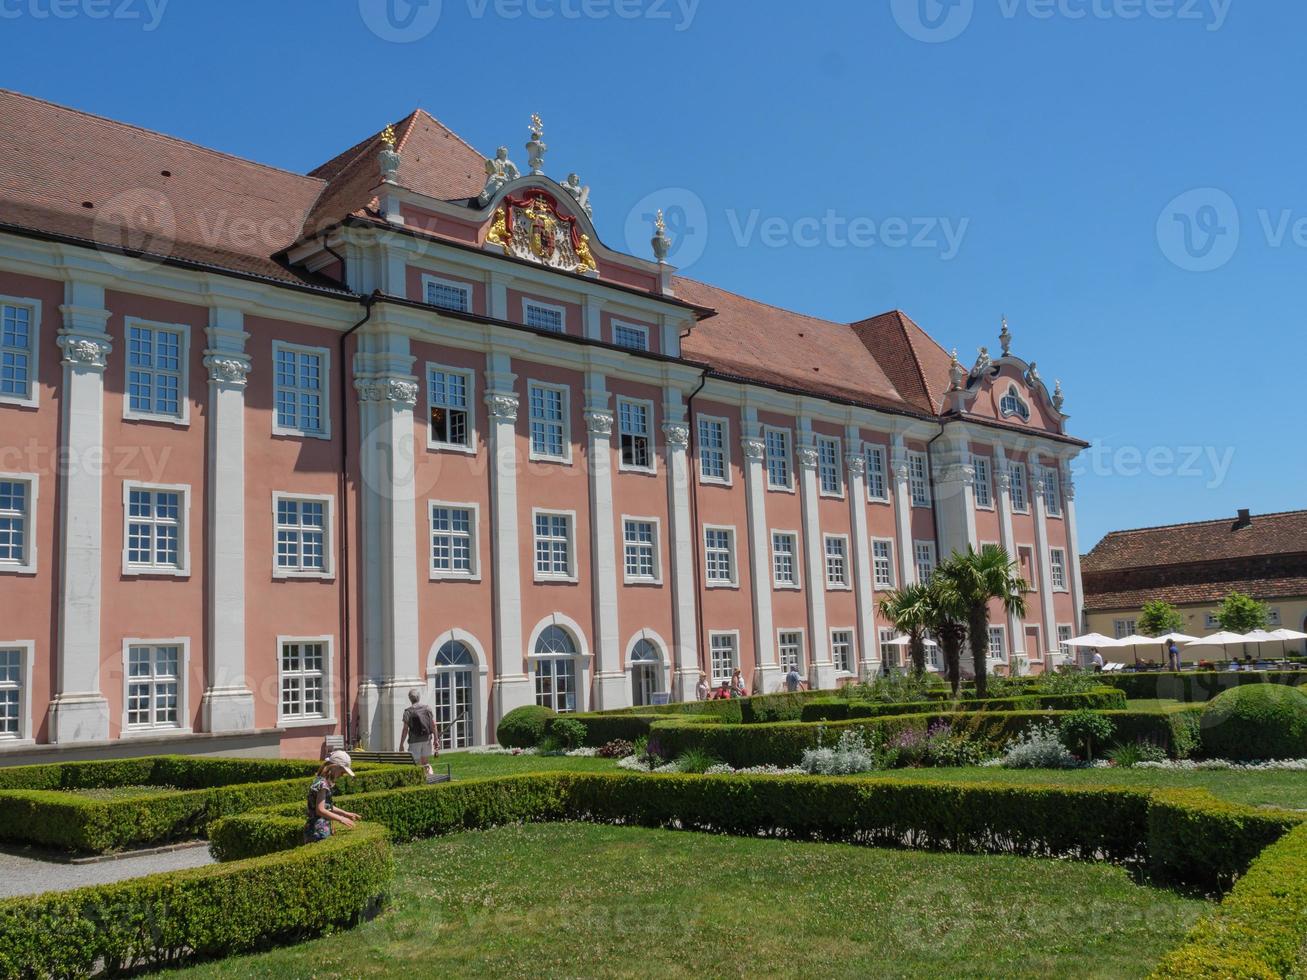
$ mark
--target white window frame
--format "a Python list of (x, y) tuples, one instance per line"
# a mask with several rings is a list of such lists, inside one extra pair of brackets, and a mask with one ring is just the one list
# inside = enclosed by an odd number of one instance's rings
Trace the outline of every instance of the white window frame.
[[(1009, 492), (1013, 513), (1026, 514), (1030, 512), (1030, 487), (1025, 462), (1013, 461), (1008, 463), (1010, 480), (1010, 487)], [(1021, 502), (1018, 506), (1017, 491), (1019, 486)]]
[[(611, 321), (612, 341), (615, 346), (628, 350), (637, 350), (646, 352), (650, 350), (650, 330), (648, 326), (622, 320), (615, 319)], [(627, 330), (638, 333), (643, 337), (643, 346), (636, 346), (625, 344), (618, 340), (618, 330)]]
[(1267, 626), (1280, 627), (1282, 624), (1282, 617), (1279, 607), (1269, 607), (1267, 610)]
[[(283, 728), (327, 727), (338, 723), (335, 712), (334, 657), (334, 635), (308, 636), (279, 635), (276, 641), (277, 684), (276, 688), (277, 726)], [(322, 691), (323, 715), (283, 715), (282, 681), (283, 677), (282, 657), (284, 646), (289, 643), (305, 644), (310, 643), (323, 643)]]
[[(545, 302), (540, 300), (527, 297), (522, 298), (522, 324), (544, 333), (559, 334), (567, 334), (567, 310), (565, 306)], [(555, 330), (545, 327), (537, 326), (530, 323), (530, 312), (533, 309), (557, 314), (559, 318), (559, 329)]]
[[(425, 368), (425, 388), (427, 447), (432, 450), (450, 452), (457, 452), (473, 455), (477, 452), (476, 399), (476, 372), (470, 369), (436, 362), (427, 362)], [(445, 408), (449, 406), (435, 406), (432, 397), (433, 374), (437, 372), (461, 375), (466, 383), (467, 405), (465, 409), (468, 441), (466, 445), (442, 441), (435, 438), (432, 430), (431, 419), (432, 410), (438, 407)]]
[[(913, 540), (913, 567), (918, 584), (928, 584), (929, 576), (922, 576), (922, 567), (928, 560), (930, 567), (930, 575), (933, 575), (938, 563), (936, 545), (932, 540)], [(923, 548), (928, 552), (929, 558), (923, 558)]]
[[(728, 681), (732, 679), (734, 670), (740, 669), (740, 630), (708, 630), (709, 669), (712, 685), (719, 686), (722, 681)], [(731, 662), (730, 673), (719, 674), (717, 670), (717, 663), (713, 644), (715, 639), (729, 638), (731, 647)]]
[[(1008, 643), (1006, 626), (1001, 624), (992, 624), (988, 627), (987, 636), (987, 655), (988, 659), (1007, 663), (1010, 659), (1010, 650)], [(993, 651), (996, 632), (998, 635), (1002, 656), (995, 656)]]
[[(1113, 619), (1114, 639), (1121, 639), (1136, 633), (1137, 629), (1137, 620), (1132, 618), (1127, 619)], [(1214, 621), (1209, 628), (1211, 628), (1216, 625)]]
[[(730, 418), (703, 414), (696, 414), (697, 460), (700, 483), (728, 487), (732, 484), (730, 444)], [(720, 452), (722, 460), (723, 477), (705, 475), (703, 464), (704, 447), (702, 426), (704, 422), (720, 425), (722, 441)]]
[[(661, 585), (663, 581), (662, 571), (663, 567), (662, 552), (661, 521), (659, 517), (622, 514), (621, 518), (622, 524), (622, 564), (624, 585)], [(627, 522), (652, 525), (652, 554), (653, 572), (651, 576), (630, 573), (627, 561), (627, 550), (633, 545), (627, 538)], [(643, 542), (637, 542), (636, 547), (647, 547)]]
[(0, 307), (9, 306), (28, 309), (29, 313), (28, 333), (30, 346), (27, 352), (28, 360), (28, 394), (24, 396), (0, 394), (0, 404), (34, 408), (39, 406), (39, 362), (41, 313), (42, 305), (40, 300), (4, 295), (0, 295)]
[(1054, 467), (1042, 467), (1043, 495), (1046, 517), (1061, 519), (1063, 515), (1061, 500), (1060, 473), (1058, 469)]
[(879, 658), (882, 672), (887, 672), (888, 668), (901, 669), (903, 662), (903, 648), (895, 646), (888, 646), (889, 642), (898, 638), (898, 632), (892, 627), (880, 626), (877, 630), (877, 654)]
[[(122, 539), (122, 565), (121, 574), (125, 577), (144, 577), (159, 576), (183, 578), (191, 576), (190, 550), (189, 546), (191, 525), (191, 485), (171, 484), (158, 484), (124, 481), (122, 494), (123, 506)], [(129, 562), (130, 495), (133, 490), (175, 493), (180, 494), (179, 511), (178, 554), (179, 566), (170, 566), (134, 564)]]
[[(529, 380), (527, 388), (527, 439), (530, 460), (535, 461), (557, 463), (568, 465), (572, 464), (570, 388), (566, 385), (534, 380)], [(532, 415), (532, 393), (535, 389), (552, 391), (561, 393), (561, 434), (563, 455), (558, 456), (538, 451), (535, 447), (532, 429), (535, 421)], [(557, 424), (551, 421), (545, 423), (551, 425)]]
[[(122, 698), (121, 737), (126, 738), (146, 736), (173, 735), (184, 735), (192, 732), (189, 698), (189, 674), (190, 640), (188, 636), (168, 638), (125, 638), (122, 642)], [(178, 647), (177, 678), (177, 718), (175, 724), (129, 724), (129, 692), (133, 679), (130, 673), (130, 653), (133, 648), (148, 648), (152, 651), (159, 647)], [(153, 651), (150, 658), (153, 664)]]
[[(838, 436), (815, 435), (815, 448), (817, 452), (817, 472), (819, 496), (836, 499), (844, 499), (845, 485), (843, 473), (843, 462), (842, 441)], [(827, 475), (832, 472), (836, 489), (828, 490), (824, 484), (824, 469)], [(833, 463), (828, 464), (823, 458), (823, 448), (833, 451), (834, 455)]]
[(1065, 550), (1061, 548), (1050, 548), (1050, 582), (1053, 592), (1069, 592)]
[[(473, 289), (470, 283), (461, 282), (430, 274), (424, 273), (421, 278), (422, 288), (422, 301), (426, 305), (445, 312), (453, 312), (472, 313), (473, 297)], [(461, 292), (464, 298), (464, 305), (460, 310), (434, 303), (428, 298), (429, 292), (432, 285), (446, 287)]]
[[(623, 396), (619, 396), (615, 403), (615, 413), (617, 425), (618, 445), (618, 472), (633, 472), (645, 474), (653, 474), (657, 472), (657, 447), (654, 435), (656, 424), (654, 412), (654, 402), (650, 400)], [(642, 435), (647, 441), (648, 465), (639, 465), (625, 462), (622, 446), (622, 438), (627, 435), (637, 438), (641, 437), (639, 433), (625, 433), (622, 421), (622, 405), (643, 409), (646, 422), (646, 432)]]
[(1007, 392), (1000, 397), (999, 402), (1000, 418), (1017, 417), (1024, 423), (1028, 423), (1031, 416), (1029, 405), (1021, 396), (1015, 384), (1010, 384)]
[[(826, 587), (827, 591), (844, 591), (851, 590), (851, 560), (849, 534), (823, 534), (823, 563)], [(841, 578), (834, 581), (831, 576), (831, 563), (832, 557), (829, 549), (832, 542), (840, 542), (842, 547), (842, 553), (841, 557), (843, 570)]]
[[(533, 508), (531, 520), (532, 540), (532, 567), (535, 582), (567, 582), (574, 583), (578, 581), (577, 540), (577, 512), (573, 510), (565, 510), (546, 508)], [(539, 569), (538, 549), (541, 538), (538, 532), (537, 518), (541, 516), (554, 517), (565, 517), (567, 521), (567, 536), (566, 541), (568, 570), (566, 574), (551, 571), (542, 573)], [(558, 540), (552, 533), (544, 539), (552, 542)]]
[[(836, 668), (837, 676), (850, 676), (857, 673), (856, 669), (858, 662), (857, 657), (856, 630), (852, 627), (836, 627), (830, 629), (831, 658)], [(836, 647), (846, 641), (835, 639), (842, 634), (847, 636), (848, 658), (848, 668), (840, 668)]]
[[(190, 325), (183, 323), (171, 323), (127, 316), (124, 322), (123, 332), (122, 419), (134, 421), (161, 422), (181, 427), (189, 426)], [(133, 368), (130, 362), (131, 332), (133, 328), (147, 329), (152, 332), (166, 332), (178, 335), (178, 410), (176, 414), (161, 412), (136, 410), (131, 407), (130, 376)], [(156, 369), (150, 368), (152, 374), (159, 373)]]
[[(334, 580), (334, 495), (311, 494), (286, 491), (273, 491), (272, 496), (272, 512), (273, 530), (272, 555), (273, 577), (277, 579), (305, 579)], [(299, 568), (291, 569), (279, 567), (277, 559), (278, 534), (281, 527), (279, 523), (279, 503), (284, 500), (289, 501), (320, 503), (324, 505), (323, 549), (324, 567), (320, 570)]]
[[(332, 424), (331, 413), (331, 373), (332, 369), (330, 348), (291, 343), (277, 340), (272, 343), (272, 363), (271, 368), (272, 400), (271, 411), (273, 435), (300, 438), (331, 439)], [(292, 352), (298, 354), (312, 354), (321, 357), (321, 430), (311, 431), (293, 426), (282, 425), (278, 418), (277, 394), (280, 388), (277, 382), (277, 359), (280, 352)]]
[(1071, 624), (1059, 623), (1055, 626), (1057, 641), (1057, 651), (1060, 655), (1073, 658), (1075, 651), (1065, 645), (1066, 641), (1074, 638), (1074, 626)]
[[(429, 581), (480, 581), (482, 577), (479, 544), (481, 527), (480, 506), (477, 502), (452, 501), (429, 499), (427, 510), (427, 559)], [(436, 568), (434, 552), (434, 540), (436, 533), (434, 526), (434, 517), (436, 509), (453, 509), (471, 511), (470, 546), (469, 551), (470, 571), (463, 571)]]
[[(764, 445), (763, 465), (767, 490), (772, 491), (794, 493), (795, 487), (793, 430), (781, 427), (763, 425), (761, 429), (761, 435)], [(773, 483), (771, 466), (772, 454), (768, 437), (769, 433), (783, 436), (785, 443), (784, 461), (786, 470), (787, 482), (783, 484)]]
[[(973, 488), (973, 498), (977, 509), (990, 511), (994, 509), (993, 467), (991, 457), (977, 454), (972, 456), (972, 464), (974, 473)], [(982, 502), (979, 490), (983, 485), (985, 500)]]
[[(891, 590), (895, 588), (895, 542), (893, 538), (872, 537), (871, 541), (872, 547), (871, 555), (873, 579), (873, 589), (878, 590)], [(888, 548), (888, 557), (887, 559), (888, 575), (883, 579), (877, 575), (878, 559), (876, 555), (876, 544), (885, 544)]]
[[(886, 447), (876, 444), (868, 444), (863, 447), (866, 464), (866, 476), (867, 498), (869, 502), (882, 503), (890, 503)], [(874, 490), (873, 474), (880, 485), (879, 493)]]
[[(19, 661), (20, 679), (17, 683), (18, 691), (19, 722), (17, 735), (0, 734), (0, 747), (6, 748), (34, 744), (32, 706), (32, 675), (34, 667), (35, 641), (31, 640), (0, 641), (0, 649), (19, 651)], [(7, 689), (12, 686), (9, 682), (3, 682)]]
[[(702, 530), (702, 538), (704, 550), (704, 583), (706, 588), (737, 588), (739, 580), (737, 537), (735, 525), (704, 524)], [(711, 578), (708, 573), (709, 565), (709, 554), (708, 535), (710, 531), (727, 531), (729, 544), (728, 548), (730, 567), (730, 576), (729, 580)]]
[[(1221, 629), (1220, 624), (1215, 612), (1206, 612), (1204, 619), (1204, 625), (1206, 629)], [(1120, 633), (1114, 638), (1123, 638), (1121, 637), (1135, 633), (1133, 628), (1126, 633)], [(1117, 627), (1116, 624), (1124, 621), (1118, 621), (1114, 620), (1114, 631)]]
[[(798, 530), (772, 529), (770, 533), (771, 541), (771, 557), (773, 588), (777, 590), (796, 591), (802, 589), (802, 557), (800, 551)], [(792, 574), (792, 579), (788, 581), (777, 577), (776, 558), (776, 540), (777, 536), (788, 538), (791, 546), (790, 554)]]
[(35, 473), (22, 473), (0, 472), (0, 481), (22, 483), (27, 486), (25, 508), (22, 516), (24, 541), (23, 560), (18, 562), (8, 560), (0, 561), (0, 574), (35, 575), (38, 569), (38, 548), (36, 535), (37, 521), (39, 510), (39, 475)]
[(788, 645), (783, 638), (787, 636), (798, 636), (798, 662), (795, 668), (801, 677), (806, 676), (808, 667), (807, 632), (805, 628), (793, 628), (783, 627), (776, 629), (776, 641), (777, 663), (783, 677), (790, 672), (782, 656), (782, 647)]
[[(931, 504), (930, 472), (927, 454), (919, 451), (907, 450), (904, 454), (908, 469), (909, 496), (912, 508), (929, 508)], [(919, 468), (920, 474), (914, 473), (914, 468)]]

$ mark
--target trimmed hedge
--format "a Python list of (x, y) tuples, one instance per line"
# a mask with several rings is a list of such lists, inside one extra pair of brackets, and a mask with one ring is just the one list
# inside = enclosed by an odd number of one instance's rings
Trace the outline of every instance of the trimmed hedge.
[(547, 725), (556, 715), (552, 709), (538, 705), (524, 705), (509, 711), (500, 721), (496, 730), (498, 744), (508, 747), (527, 748), (538, 746), (544, 739)]
[(1269, 846), (1250, 867), (1214, 912), (1199, 921), (1181, 946), (1166, 955), (1151, 975), (1156, 980), (1182, 980), (1186, 978), (1277, 978), (1302, 974), (1307, 951), (1307, 826), (1300, 826)]
[[(296, 778), (105, 799), (82, 797), (66, 791), (42, 789), (0, 791), (0, 840), (46, 846), (83, 853), (105, 853), (126, 848), (143, 847), (205, 836), (209, 823), (219, 817), (273, 804), (305, 799), (309, 780), (321, 764), (289, 760), (294, 765), (274, 767), (279, 775), (298, 769), (302, 773)], [(425, 782), (417, 767), (360, 765), (355, 777), (340, 780), (340, 792), (366, 792)], [(216, 773), (248, 775), (255, 770), (238, 765), (207, 771), (180, 766), (163, 766), (153, 771), (174, 771), (180, 782), (216, 777)], [(91, 773), (78, 769), (67, 779), (108, 779), (106, 772)], [(116, 774), (141, 772), (130, 767), (113, 770)], [(49, 781), (49, 774), (34, 774), (39, 779)], [(229, 760), (238, 763), (256, 760)]]
[(1201, 717), (1203, 748), (1209, 755), (1238, 760), (1295, 759), (1307, 756), (1307, 691), (1287, 686), (1264, 684), (1235, 688), (1225, 691), (1206, 704)]
[[(241, 783), (282, 780), (312, 776), (322, 763), (310, 760), (214, 758), (161, 755), (157, 756), (115, 760), (48, 763), (0, 768), (0, 790), (19, 789), (67, 790), (144, 785), (175, 787), (179, 789), (197, 789)], [(376, 764), (363, 763), (355, 769), (376, 768)]]
[(583, 744), (587, 746), (599, 747), (612, 740), (619, 739), (634, 742), (637, 738), (648, 735), (653, 724), (666, 719), (666, 715), (646, 714), (575, 713), (558, 716), (548, 719), (545, 729), (546, 734), (551, 733), (554, 724), (563, 719), (573, 720), (585, 725), (586, 735)]
[(1126, 695), (1118, 690), (1107, 687), (1079, 694), (1041, 695), (1034, 694), (1005, 698), (979, 699), (972, 698), (935, 705), (918, 702), (892, 703), (853, 701), (837, 698), (813, 699), (802, 707), (801, 720), (807, 722), (921, 713), (925, 711), (988, 711), (1073, 710), (1085, 708), (1099, 710), (1126, 710), (1127, 704)]
[(185, 960), (224, 956), (283, 942), (298, 941), (359, 920), (387, 894), (393, 875), (393, 861), (385, 829), (378, 826), (365, 826), (310, 846), (245, 861), (153, 875), (112, 884), (0, 901), (0, 977), (88, 976), (99, 972), (113, 974), (177, 964)]
[(1175, 699), (1187, 702), (1206, 702), (1225, 690), (1244, 685), (1267, 683), (1297, 686), (1307, 684), (1307, 671), (1236, 671), (1191, 671), (1181, 672), (1105, 673), (1100, 676), (1101, 683), (1120, 689), (1131, 699)]

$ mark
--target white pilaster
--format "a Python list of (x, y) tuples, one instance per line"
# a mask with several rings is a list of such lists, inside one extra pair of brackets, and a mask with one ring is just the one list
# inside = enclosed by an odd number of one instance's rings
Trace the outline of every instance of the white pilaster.
[(694, 699), (700, 673), (695, 571), (694, 528), (691, 519), (690, 496), (693, 476), (688, 453), (691, 432), (679, 388), (667, 387), (664, 397), (664, 450), (669, 498), (669, 549), (674, 621), (674, 697), (679, 700)]
[(899, 562), (898, 581), (900, 588), (915, 582), (914, 552), (911, 515), (912, 509), (909, 466), (906, 454), (906, 446), (903, 436), (895, 434), (892, 440), (892, 450), (890, 467), (894, 485), (893, 491), (896, 526), (896, 554)]
[[(1013, 527), (1011, 492), (1011, 473), (1003, 445), (996, 445), (994, 451), (995, 484), (996, 488), (999, 518), (1000, 544), (1011, 560), (1017, 562), (1019, 558)], [(1024, 622), (1017, 613), (1009, 613), (1007, 617), (1009, 656), (1025, 654)]]
[(201, 703), (201, 727), (208, 732), (246, 731), (255, 729), (254, 696), (248, 685), (245, 657), (245, 510), (244, 395), (251, 362), (244, 349), (248, 336), (243, 327), (243, 313), (232, 308), (212, 308), (204, 364), (209, 373), (209, 403), (208, 448), (209, 472), (207, 502), (208, 534), (207, 546), (209, 602), (208, 606), (207, 685)]
[(875, 625), (874, 576), (870, 549), (865, 478), (866, 461), (858, 426), (852, 424), (846, 428), (845, 442), (847, 447), (846, 464), (848, 472), (848, 496), (850, 507), (852, 547), (853, 579), (856, 600), (859, 662), (856, 669), (863, 679), (874, 678), (879, 672), (880, 667)]
[(932, 500), (939, 535), (938, 548), (941, 562), (955, 553), (965, 553), (968, 547), (975, 548), (978, 542), (976, 527), (974, 493), (975, 471), (966, 437), (956, 436), (948, 441), (941, 440), (940, 449), (934, 453), (934, 492)]
[(1056, 643), (1056, 620), (1052, 585), (1050, 548), (1048, 537), (1048, 518), (1045, 497), (1045, 480), (1040, 466), (1039, 473), (1032, 482), (1037, 560), (1039, 565), (1040, 582), (1038, 586), (1040, 605), (1041, 641), (1044, 649), (1028, 651), (1027, 655), (1032, 659), (1043, 659), (1047, 671), (1054, 666), (1051, 655), (1058, 649)]
[(770, 535), (766, 515), (766, 487), (764, 469), (765, 448), (755, 409), (745, 408), (742, 417), (743, 435), (741, 441), (747, 500), (750, 574), (755, 645), (756, 669), (752, 691), (769, 693), (778, 687), (782, 678), (777, 658), (773, 620)]
[(516, 380), (508, 354), (492, 350), (487, 356), (485, 399), (488, 409), (487, 449), (491, 464), (491, 544), (494, 572), (495, 676), (494, 681), (495, 723), (513, 708), (535, 702), (530, 679), (524, 670), (525, 654), (521, 620), (522, 616), (517, 485), (517, 455), (516, 426), (519, 402), (514, 386)]
[(582, 305), (584, 333), (587, 338), (595, 340), (602, 340), (602, 314), (604, 303), (602, 299), (587, 292), (583, 297)]
[(1067, 538), (1067, 560), (1069, 564), (1071, 595), (1073, 606), (1073, 629), (1076, 636), (1084, 632), (1084, 596), (1081, 569), (1076, 512), (1074, 478), (1069, 468), (1063, 468), (1060, 481), (1063, 494), (1063, 517)]
[(595, 645), (594, 710), (604, 710), (630, 705), (631, 689), (622, 670), (618, 611), (615, 524), (613, 499), (611, 438), (614, 422), (604, 375), (594, 371), (586, 373), (585, 410), (584, 415), (588, 433), (588, 465), (591, 527), (592, 592)]
[(819, 510), (819, 489), (817, 479), (818, 452), (812, 434), (809, 419), (799, 419), (799, 430), (801, 441), (796, 452), (801, 486), (806, 585), (809, 627), (808, 645), (810, 658), (809, 683), (815, 689), (829, 689), (835, 686), (833, 664), (830, 653), (830, 642), (825, 602), (826, 590), (825, 557)]
[[(102, 478), (97, 472), (74, 472), (72, 467), (64, 467), (60, 477), (61, 501), (61, 542), (58, 647), (55, 695), (51, 703), (50, 741), (60, 743), (100, 740), (109, 738), (108, 704), (101, 690)], [(102, 287), (72, 279), (65, 286), (65, 304), (60, 307), (65, 323), (56, 340), (63, 353), (63, 386), (61, 402), (61, 445), (70, 460), (85, 461), (103, 452), (103, 409), (104, 375), (113, 341), (104, 329), (109, 316)]]
[(508, 301), (507, 291), (511, 278), (498, 273), (491, 272), (488, 283), (488, 304), (490, 317), (500, 320), (509, 320)]

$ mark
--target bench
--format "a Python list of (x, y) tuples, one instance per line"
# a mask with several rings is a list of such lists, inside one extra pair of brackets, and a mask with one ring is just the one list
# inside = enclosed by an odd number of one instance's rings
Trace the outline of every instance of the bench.
[[(350, 753), (352, 761), (394, 765), (417, 765), (408, 751), (391, 752), (368, 751), (359, 749)], [(428, 778), (427, 783), (438, 783), (449, 782), (453, 779), (450, 765), (445, 763), (445, 773), (438, 773)], [(433, 767), (438, 764), (436, 759), (432, 759)]]

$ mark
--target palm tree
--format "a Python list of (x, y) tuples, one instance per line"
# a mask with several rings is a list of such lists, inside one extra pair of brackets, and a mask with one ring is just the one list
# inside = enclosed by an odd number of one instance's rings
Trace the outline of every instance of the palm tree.
[(911, 658), (913, 676), (920, 677), (925, 673), (925, 634), (930, 628), (931, 600), (929, 587), (914, 583), (902, 589), (890, 591), (881, 596), (878, 607), (881, 616), (892, 624), (895, 629), (909, 638), (908, 650)]
[(936, 637), (941, 647), (945, 669), (955, 698), (959, 696), (961, 684), (960, 663), (961, 651), (966, 638), (969, 608), (954, 587), (953, 581), (949, 576), (940, 574), (941, 569), (936, 569), (930, 581), (927, 619), (931, 633)]
[(1029, 587), (1007, 552), (989, 544), (979, 552), (970, 546), (965, 554), (957, 553), (935, 572), (942, 586), (966, 612), (967, 630), (972, 655), (978, 698), (986, 697), (987, 660), (989, 641), (989, 605), (992, 599), (1000, 599), (1006, 613), (1022, 616), (1026, 613), (1025, 595)]

